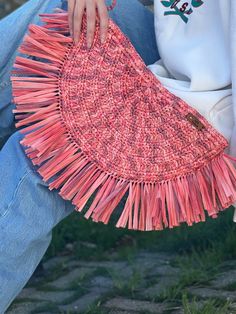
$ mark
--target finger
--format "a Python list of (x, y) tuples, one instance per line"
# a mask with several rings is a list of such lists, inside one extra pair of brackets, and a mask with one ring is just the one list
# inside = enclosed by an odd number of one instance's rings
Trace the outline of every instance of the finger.
[(74, 13), (74, 19), (73, 24), (74, 22), (74, 29), (73, 31), (74, 35), (74, 39), (76, 45), (77, 44), (79, 40), (81, 31), (82, 18), (84, 13), (85, 6), (85, 2), (83, 1), (79, 1), (77, 0), (76, 3)]
[(96, 8), (94, 0), (87, 0), (86, 12), (87, 22), (87, 44), (88, 48), (90, 48), (92, 44), (94, 37), (95, 28), (96, 18)]
[(98, 13), (100, 21), (100, 33), (101, 43), (104, 43), (106, 39), (108, 30), (109, 18), (108, 11), (104, 1), (100, 1), (97, 6), (98, 10)]
[(68, 0), (68, 21), (70, 33), (71, 37), (73, 37), (73, 19), (75, 4), (75, 0)]

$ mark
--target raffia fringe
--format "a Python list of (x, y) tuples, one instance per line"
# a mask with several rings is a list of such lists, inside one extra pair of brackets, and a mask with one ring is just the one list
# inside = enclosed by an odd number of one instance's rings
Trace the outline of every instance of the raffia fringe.
[(45, 22), (45, 26), (30, 25), (29, 31), (19, 49), (21, 53), (45, 59), (47, 63), (18, 56), (15, 61), (14, 68), (11, 78), (13, 89), (13, 100), (17, 106), (13, 111), (17, 120), (16, 125), (25, 136), (20, 143), (28, 147), (25, 152), (35, 165), (39, 165), (38, 171), (45, 182), (54, 176), (59, 175), (48, 185), (49, 189), (60, 189), (59, 193), (63, 199), (71, 201), (77, 211), (82, 211), (92, 194), (97, 191), (92, 203), (84, 216), (88, 219), (90, 215), (93, 221), (107, 223), (124, 195), (128, 191), (128, 196), (116, 226), (145, 231), (156, 230), (161, 230), (165, 227), (172, 228), (185, 221), (189, 226), (200, 221), (205, 221), (205, 209), (211, 218), (216, 218), (218, 213), (236, 201), (236, 171), (231, 161), (236, 159), (222, 152), (202, 168), (170, 180), (159, 182), (140, 182), (119, 178), (103, 171), (80, 150), (70, 139), (60, 114), (59, 81), (60, 70), (67, 55), (68, 49), (72, 43), (72, 39), (64, 34), (68, 34), (67, 12), (58, 8), (57, 13), (45, 14), (40, 14), (41, 20)]

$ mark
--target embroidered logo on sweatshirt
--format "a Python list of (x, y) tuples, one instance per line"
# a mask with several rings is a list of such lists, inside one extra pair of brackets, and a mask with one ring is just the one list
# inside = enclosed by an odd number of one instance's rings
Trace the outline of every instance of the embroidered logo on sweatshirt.
[(189, 19), (189, 15), (193, 13), (196, 8), (198, 8), (204, 4), (205, 3), (201, 0), (192, 0), (189, 2), (184, 2), (183, 4), (181, 0), (169, 0), (167, 1), (161, 1), (161, 2), (164, 7), (169, 8), (169, 10), (164, 12), (164, 15), (176, 15), (180, 17), (185, 23), (187, 23)]

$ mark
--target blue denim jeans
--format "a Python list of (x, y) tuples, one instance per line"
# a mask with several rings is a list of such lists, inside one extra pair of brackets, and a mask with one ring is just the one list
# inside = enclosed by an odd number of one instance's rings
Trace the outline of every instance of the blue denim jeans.
[[(1, 180), (0, 189), (0, 313), (3, 314), (28, 281), (48, 248), (52, 237), (52, 229), (64, 218), (74, 211), (74, 206), (68, 201), (63, 200), (58, 194), (57, 190), (50, 191), (31, 162), (26, 156), (23, 148), (19, 142), (24, 136), (14, 126), (12, 95), (10, 73), (16, 55), (21, 55), (17, 50), (27, 30), (29, 23), (41, 24), (38, 14), (45, 12), (53, 12), (54, 7), (61, 7), (67, 10), (67, 1), (61, 0), (30, 0), (0, 21), (0, 114), (0, 139), (1, 143), (0, 160), (0, 176)], [(110, 16), (130, 39), (132, 43), (147, 65), (160, 59), (156, 45), (153, 14), (136, 0), (118, 0), (115, 8), (108, 12)]]

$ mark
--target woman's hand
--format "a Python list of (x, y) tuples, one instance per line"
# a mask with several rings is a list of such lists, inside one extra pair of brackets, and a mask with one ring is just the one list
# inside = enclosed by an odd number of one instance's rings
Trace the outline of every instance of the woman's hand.
[(95, 29), (95, 25), (97, 17), (97, 13), (98, 11), (98, 16), (100, 20), (100, 35), (101, 43), (104, 43), (106, 39), (108, 27), (108, 19), (109, 17), (107, 7), (104, 0), (68, 0), (68, 18), (70, 33), (75, 43), (77, 44), (80, 38), (82, 19), (84, 11), (86, 7), (87, 31), (87, 45), (89, 49), (93, 42)]

